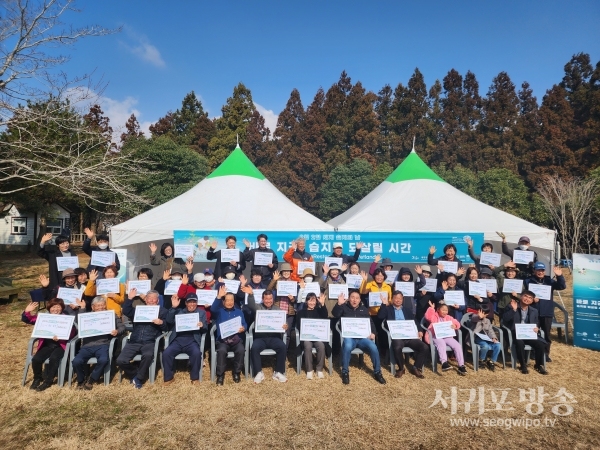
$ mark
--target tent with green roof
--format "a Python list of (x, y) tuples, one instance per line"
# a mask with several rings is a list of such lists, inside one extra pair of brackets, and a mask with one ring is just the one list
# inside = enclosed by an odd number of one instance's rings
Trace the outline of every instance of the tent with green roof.
[[(500, 241), (496, 231), (501, 231), (506, 235), (507, 241), (517, 243), (521, 236), (528, 236), (533, 247), (549, 250), (554, 250), (555, 232), (539, 226), (476, 200), (447, 183), (425, 164), (413, 150), (407, 157), (394, 171), (389, 177), (364, 198), (344, 213), (332, 219), (328, 223), (340, 231), (365, 232), (421, 232), (425, 233), (448, 232), (482, 232), (486, 241)], [(494, 250), (500, 252), (499, 244)]]

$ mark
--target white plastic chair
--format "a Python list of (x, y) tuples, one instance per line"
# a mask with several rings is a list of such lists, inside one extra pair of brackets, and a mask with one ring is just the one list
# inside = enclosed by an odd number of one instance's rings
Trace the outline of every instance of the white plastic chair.
[[(111, 371), (113, 362), (114, 346), (118, 338), (114, 337), (110, 340), (109, 347), (109, 361), (105, 368), (104, 373), (104, 385), (107, 386), (110, 384)], [(77, 351), (77, 344), (82, 342), (83, 338), (76, 337), (73, 340), (71, 347), (69, 362), (68, 385), (70, 387), (72, 386), (73, 370), (73, 361), (76, 355)], [(97, 358), (93, 357), (88, 359), (86, 365), (97, 364)]]
[[(248, 331), (247, 341), (249, 340), (248, 348), (251, 350), (253, 343), (254, 338), (253, 338), (255, 323), (253, 323), (250, 327)], [(275, 356), (277, 351), (268, 348), (260, 352), (260, 356)], [(249, 367), (250, 365), (250, 372), (251, 376), (254, 376), (252, 364), (252, 358), (249, 358), (250, 362)], [(286, 343), (286, 339), (287, 335), (285, 331), (282, 331), (282, 339), (285, 345)]]
[[(167, 333), (165, 332), (160, 335), (155, 339), (154, 352), (154, 357), (149, 369), (149, 379), (150, 385), (154, 383), (156, 377), (159, 346), (161, 340), (164, 339)], [(129, 334), (122, 339), (121, 349), (123, 349), (126, 345), (129, 340)], [(137, 354), (131, 361), (141, 361), (141, 354)], [(122, 377), (123, 371), (119, 368), (119, 382), (122, 382)]]
[[(200, 346), (201, 354), (201, 360), (199, 372), (199, 380), (201, 383), (203, 375), (203, 371), (204, 353), (206, 333), (201, 333), (201, 342)], [(167, 349), (169, 345), (169, 341), (172, 333), (172, 331), (168, 331), (165, 336), (165, 342), (163, 350), (160, 354), (160, 361), (161, 369), (163, 366), (163, 352)], [(189, 355), (185, 353), (179, 353), (175, 358), (175, 360), (189, 360)]]
[[(388, 339), (389, 352), (390, 360), (390, 366), (391, 374), (394, 376), (396, 372), (396, 362), (394, 353), (392, 347), (392, 339), (391, 334), (387, 325), (387, 320), (384, 320), (382, 324), (382, 329), (386, 332)], [(410, 354), (415, 352), (411, 348), (407, 347), (403, 347), (402, 351), (405, 357), (407, 362)], [(419, 370), (423, 370), (422, 366)]]
[[(513, 369), (515, 369), (517, 360), (516, 357), (516, 347), (513, 340), (512, 332), (506, 325), (501, 327), (508, 332), (510, 353), (511, 359), (511, 365)], [(528, 366), (530, 358), (530, 354), (533, 349), (530, 345), (525, 345), (524, 350), (526, 353), (525, 358), (525, 362)], [(540, 328), (540, 334), (542, 338), (546, 338), (544, 332)], [(546, 357), (545, 352), (543, 357), (544, 363), (544, 367), (546, 364)]]
[[(421, 318), (420, 327), (428, 334), (429, 338), (429, 342), (431, 355), (432, 365), (432, 371), (437, 373), (438, 354), (434, 343), (433, 342), (433, 333), (425, 325), (425, 318)], [(462, 339), (462, 334), (460, 330), (456, 330), (458, 335), (458, 342), (462, 345), (463, 344)], [(446, 351), (453, 351), (452, 348), (446, 345)]]
[[(296, 343), (301, 347), (301, 353), (297, 355), (297, 374), (299, 375), (301, 374), (302, 360), (304, 353), (304, 349), (301, 341), (300, 340), (300, 333), (298, 329), (299, 328), (295, 328)], [(332, 352), (328, 359), (329, 372), (330, 376), (333, 374), (333, 357)], [(330, 349), (332, 346), (332, 335), (330, 332), (329, 337), (329, 341)], [(312, 354), (316, 356), (317, 350), (313, 346), (312, 350)]]
[[(65, 376), (66, 370), (66, 366), (69, 360), (70, 346), (75, 338), (67, 342), (64, 355), (59, 366), (58, 375), (58, 386), (63, 388)], [(22, 386), (24, 386), (26, 382), (28, 370), (31, 364), (32, 359), (34, 355), (33, 349), (35, 344), (40, 338), (31, 338), (28, 343), (28, 349), (24, 369), (22, 381)], [(49, 364), (49, 359), (45, 360), (44, 364)]]

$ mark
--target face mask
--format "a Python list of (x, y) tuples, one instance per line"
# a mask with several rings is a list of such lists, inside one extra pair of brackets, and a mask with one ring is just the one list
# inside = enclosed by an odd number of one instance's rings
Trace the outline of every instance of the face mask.
[(520, 250), (523, 250), (524, 251), (528, 249), (528, 245), (524, 245), (523, 244), (519, 245)]
[(313, 277), (309, 276), (307, 276), (304, 278), (304, 282), (307, 283), (311, 283), (313, 281)]
[(108, 244), (106, 243), (100, 243), (102, 244), (98, 244), (99, 249), (104, 250), (108, 248)]
[(231, 280), (235, 278), (235, 273), (228, 273), (224, 276), (229, 280)]
[(177, 281), (182, 279), (183, 278), (179, 277), (174, 276), (173, 278), (172, 276), (172, 280), (176, 280)]
[(211, 275), (205, 275), (205, 281), (207, 282), (211, 282), (213, 280), (213, 276)]

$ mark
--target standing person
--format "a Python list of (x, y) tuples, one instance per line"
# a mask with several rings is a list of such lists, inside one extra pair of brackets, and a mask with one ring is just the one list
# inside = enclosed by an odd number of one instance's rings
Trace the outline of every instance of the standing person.
[[(518, 248), (510, 249), (507, 244), (505, 235), (502, 233), (497, 233), (502, 239), (502, 252), (506, 255), (510, 257), (511, 261), (513, 260), (514, 250), (529, 251), (530, 245), (531, 245), (529, 237), (525, 236), (520, 237), (518, 243)], [(519, 270), (518, 274), (522, 279), (526, 279), (532, 276), (534, 271), (534, 264), (538, 261), (538, 257), (537, 252), (533, 251), (534, 256), (533, 261), (528, 264), (517, 264), (516, 266)]]
[[(306, 372), (306, 377), (309, 381), (313, 379), (313, 358), (312, 349), (315, 348), (317, 352), (316, 356), (317, 360), (316, 369), (318, 379), (324, 378), (323, 370), (326, 355), (331, 353), (331, 348), (329, 348), (329, 343), (318, 341), (303, 341), (297, 343), (298, 349), (302, 348), (304, 351), (304, 356)], [(301, 321), (304, 319), (327, 319), (327, 310), (325, 307), (325, 294), (321, 294), (318, 300), (315, 293), (311, 292), (306, 295), (306, 307), (299, 311), (297, 315), (297, 328), (301, 331)]]
[[(234, 267), (238, 277), (243, 274), (246, 267), (246, 262), (242, 252), (238, 250), (238, 261), (230, 260), (222, 260), (222, 256), (221, 250), (216, 250), (218, 245), (217, 240), (212, 240), (207, 253), (207, 260), (211, 261), (216, 260), (214, 271), (214, 275), (217, 279), (221, 277), (226, 266), (230, 266)], [(235, 236), (231, 235), (226, 237), (226, 248), (230, 250), (236, 249), (237, 239)]]
[(403, 296), (404, 300), (404, 304), (403, 308), (406, 310), (410, 307), (412, 317), (416, 317), (417, 311), (417, 294), (421, 288), (426, 285), (426, 278), (423, 270), (420, 265), (415, 265), (415, 271), (418, 275), (418, 279), (414, 281), (412, 272), (409, 268), (405, 267), (401, 267), (399, 273), (399, 282), (410, 282), (414, 283), (414, 288), (415, 296)]
[(314, 260), (312, 256), (306, 251), (306, 241), (304, 237), (300, 236), (294, 241), (288, 250), (284, 255), (284, 260), (291, 265), (292, 270), (291, 275), (291, 281), (300, 281), (300, 276), (298, 273), (298, 262), (313, 262)]
[[(480, 255), (475, 255), (473, 247), (473, 240), (469, 238), (465, 239), (465, 241), (468, 245), (468, 250), (470, 258), (474, 261), (475, 266), (479, 272), (481, 270), (480, 259)], [(482, 243), (481, 250), (482, 252), (493, 253), (493, 244), (488, 242)], [(491, 267), (492, 271), (495, 268)]]
[[(423, 318), (426, 311), (429, 306), (429, 301), (437, 302), (434, 296), (435, 292), (428, 292), (424, 287), (420, 287), (415, 293), (416, 309), (416, 319), (419, 324), (422, 318)], [(430, 279), (433, 275), (431, 267), (428, 265), (421, 265), (422, 274), (425, 280)], [(420, 276), (418, 280), (421, 280)]]
[[(300, 276), (298, 293), (297, 296), (297, 302), (299, 309), (305, 304), (308, 293), (305, 291), (307, 283), (312, 283), (317, 279), (314, 273), (311, 268), (306, 268)], [(325, 295), (324, 299), (327, 297)]]
[(468, 267), (466, 274), (466, 279), (458, 283), (458, 286), (463, 289), (467, 298), (467, 313), (476, 313), (479, 309), (480, 305), (486, 305), (486, 311), (492, 311), (492, 320), (493, 318), (493, 311), (492, 302), (494, 298), (494, 294), (486, 290), (486, 296), (472, 295), (469, 292), (469, 282), (479, 283), (480, 275), (476, 267)]
[[(451, 328), (458, 331), (461, 327), (459, 322), (448, 314), (448, 306), (440, 301), (435, 308), (432, 302), (425, 315), (425, 319), (430, 323), (429, 328), (433, 337), (433, 342), (438, 352), (443, 372), (452, 369), (447, 360), (446, 346), (449, 346), (453, 351), (456, 357), (458, 364), (458, 374), (464, 377), (467, 373), (464, 363), (464, 358), (462, 348), (459, 342), (454, 337), (437, 338), (435, 332), (434, 323), (443, 322), (447, 321), (452, 322)], [(429, 333), (425, 337), (426, 342), (429, 343)]]
[[(257, 236), (257, 240), (259, 247), (254, 249), (250, 249), (251, 243), (246, 239), (242, 240), (245, 246), (243, 253), (245, 261), (252, 263), (251, 268), (252, 270), (256, 268), (261, 270), (262, 278), (263, 282), (268, 285), (272, 279), (274, 271), (278, 269), (278, 259), (276, 254), (271, 248), (267, 248), (268, 238), (266, 234), (262, 233)], [(255, 252), (264, 253), (272, 253), (272, 262), (266, 266), (262, 265), (255, 265)]]
[(494, 271), (497, 277), (498, 287), (498, 313), (501, 319), (504, 312), (507, 307), (509, 307), (512, 297), (510, 292), (504, 292), (504, 279), (513, 279), (517, 278), (518, 270), (515, 263), (510, 261), (503, 266), (496, 268)]
[[(174, 257), (174, 246), (170, 243), (162, 243), (159, 254), (157, 254), (157, 247), (155, 243), (149, 244), (150, 252), (150, 262), (152, 266), (158, 266), (154, 271), (156, 275), (153, 279), (153, 285), (156, 284), (165, 270), (171, 270), (176, 269), (181, 271), (181, 273), (186, 273), (186, 263), (183, 259)], [(192, 261), (193, 263), (193, 257), (191, 257)]]
[(428, 264), (433, 266), (437, 266), (439, 261), (443, 264), (444, 261), (451, 262), (457, 262), (458, 268), (460, 270), (463, 266), (462, 261), (456, 258), (457, 251), (457, 247), (453, 244), (448, 244), (443, 248), (444, 256), (436, 259), (434, 256), (436, 251), (436, 246), (431, 246), (429, 250), (428, 259)]
[[(101, 234), (96, 237), (97, 246), (91, 246), (91, 241), (95, 234), (89, 228), (85, 228), (84, 230), (86, 237), (83, 243), (82, 248), (84, 253), (91, 257), (93, 251), (107, 252), (111, 252), (109, 245), (109, 238), (107, 234)], [(103, 271), (104, 267), (93, 265), (90, 263), (87, 268), (88, 273), (95, 269), (98, 273), (100, 278), (103, 278)], [(114, 266), (116, 267), (117, 273), (120, 269), (120, 262), (117, 254), (115, 252), (114, 257)]]
[(361, 250), (364, 245), (362, 242), (358, 242), (355, 247), (355, 251), (352, 257), (348, 255), (343, 253), (343, 244), (339, 242), (333, 242), (333, 253), (330, 255), (331, 257), (342, 258), (342, 264), (347, 265), (354, 262), (358, 262), (360, 256)]
[(545, 275), (546, 265), (541, 262), (536, 262), (533, 267), (533, 275), (524, 281), (524, 285), (525, 289), (529, 289), (531, 285), (535, 284), (551, 286), (550, 299), (540, 299), (535, 295), (533, 306), (538, 312), (540, 328), (544, 331), (544, 339), (548, 342), (546, 360), (548, 362), (552, 362), (550, 355), (551, 339), (550, 335), (554, 313), (554, 308), (553, 295), (555, 290), (559, 291), (566, 289), (566, 282), (560, 267), (556, 266), (552, 269), (556, 278), (554, 281), (550, 276)]
[(68, 235), (64, 235), (61, 233), (55, 240), (56, 249), (52, 250), (46, 248), (46, 245), (53, 237), (52, 233), (47, 233), (41, 237), (40, 248), (37, 253), (40, 257), (48, 260), (50, 285), (53, 286), (57, 286), (62, 278), (62, 271), (58, 271), (57, 260), (58, 257), (74, 257), (77, 255), (70, 250), (70, 239)]
[(40, 275), (39, 280), (43, 288), (44, 300), (48, 301), (53, 298), (57, 298), (60, 287), (61, 288), (78, 290), (80, 294), (77, 298), (77, 304), (69, 303), (62, 312), (67, 315), (77, 315), (81, 307), (85, 311), (87, 308), (87, 304), (86, 300), (90, 297), (85, 296), (82, 286), (77, 280), (77, 278), (73, 269), (67, 268), (62, 273), (62, 282), (54, 287), (50, 286), (48, 278), (44, 275)]

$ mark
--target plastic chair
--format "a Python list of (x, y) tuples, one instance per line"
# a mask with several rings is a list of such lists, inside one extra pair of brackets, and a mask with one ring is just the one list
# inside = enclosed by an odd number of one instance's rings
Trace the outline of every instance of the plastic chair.
[[(302, 359), (304, 355), (304, 349), (302, 345), (301, 347), (301, 353), (297, 357), (297, 374), (300, 375), (301, 373)], [(329, 374), (331, 377), (333, 373), (333, 357), (332, 352), (328, 358)], [(301, 345), (300, 336), (300, 332), (299, 332), (298, 328), (295, 328), (296, 344)], [(329, 337), (329, 341), (330, 349), (332, 346), (332, 335), (330, 332)], [(312, 353), (314, 356), (317, 352), (316, 348), (312, 347)]]
[[(389, 351), (390, 359), (390, 366), (391, 374), (394, 376), (396, 372), (396, 362), (394, 353), (392, 347), (392, 340), (391, 333), (387, 325), (387, 320), (383, 320), (382, 327), (386, 333), (388, 338)], [(403, 347), (402, 351), (405, 357), (407, 363), (408, 363), (410, 353), (415, 353), (412, 349), (408, 347)], [(421, 370), (423, 368), (418, 368)]]
[[(149, 369), (149, 380), (150, 384), (154, 383), (156, 376), (157, 368), (157, 362), (160, 342), (168, 333), (163, 333), (155, 339), (154, 353), (154, 357)], [(128, 335), (122, 339), (121, 346), (121, 350), (123, 349), (128, 341), (130, 336)], [(141, 361), (141, 354), (137, 354), (131, 361)], [(123, 371), (119, 368), (119, 382), (122, 382), (122, 377)]]
[[(199, 381), (202, 381), (203, 371), (204, 353), (206, 333), (202, 333), (201, 336), (200, 350), (201, 350), (201, 361), (199, 373)], [(165, 342), (163, 350), (160, 354), (160, 364), (163, 368), (163, 353), (165, 349), (169, 347), (169, 342), (172, 332), (173, 331), (168, 331), (165, 336)], [(179, 353), (175, 358), (175, 360), (189, 360), (189, 355), (185, 353)]]
[[(431, 354), (432, 364), (432, 371), (437, 372), (438, 355), (437, 354), (436, 348), (433, 342), (433, 334), (428, 328), (425, 324), (426, 319), (422, 317), (420, 324), (421, 329), (428, 334), (429, 338), (429, 342)], [(458, 342), (463, 346), (462, 338), (462, 334), (460, 330), (456, 330), (458, 335)], [(453, 351), (452, 348), (446, 345), (446, 351)]]
[[(67, 362), (69, 361), (69, 356), (71, 343), (76, 339), (76, 337), (71, 340), (67, 341), (64, 355), (59, 366), (58, 375), (58, 386), (63, 388), (64, 382)], [(40, 338), (31, 338), (28, 343), (28, 349), (24, 369), (22, 381), (22, 386), (24, 386), (27, 378), (27, 373), (34, 355), (33, 349), (36, 342)], [(49, 364), (49, 359), (45, 359), (44, 364)]]
[[(104, 373), (104, 385), (107, 386), (110, 384), (110, 378), (113, 361), (114, 347), (118, 338), (114, 337), (110, 340), (109, 347), (109, 361), (105, 368)], [(73, 372), (73, 359), (75, 358), (77, 350), (77, 343), (81, 344), (83, 338), (79, 338), (78, 336), (73, 339), (71, 347), (70, 356), (70, 360), (68, 378), (68, 385), (70, 388), (72, 384)], [(97, 358), (93, 357), (88, 359), (86, 365), (97, 364)]]
[[(356, 348), (351, 351), (351, 355), (358, 355), (359, 357), (359, 367), (361, 367), (364, 363), (364, 353), (361, 349), (357, 348)], [(343, 348), (343, 344), (344, 338), (342, 337), (341, 326), (341, 320), (338, 320), (335, 326), (336, 330), (339, 334), (340, 338), (341, 348)]]
[[(211, 343), (211, 350), (210, 377), (212, 383), (216, 380), (216, 363), (217, 359), (216, 344), (216, 329), (217, 325), (216, 324), (211, 327), (210, 331)], [(244, 364), (244, 369), (245, 377), (248, 378), (249, 368), (249, 341), (250, 341), (248, 333), (246, 333), (245, 347)], [(227, 352), (227, 359), (233, 359), (235, 355), (233, 352)]]
[[(509, 344), (511, 359), (511, 365), (514, 370), (516, 367), (516, 362), (517, 362), (515, 357), (516, 353), (516, 348), (513, 339), (512, 332), (506, 325), (501, 327), (508, 332), (509, 340)], [(526, 351), (526, 356), (525, 361), (527, 366), (529, 364), (530, 356), (531, 351), (533, 350), (531, 346), (525, 344), (524, 349), (525, 353)], [(540, 328), (540, 334), (542, 338), (545, 338), (544, 332)], [(544, 354), (543, 358), (544, 362), (544, 367), (546, 364), (546, 355)]]
[(558, 334), (559, 340), (562, 336), (562, 331), (564, 331), (565, 344), (568, 344), (569, 320), (569, 316), (567, 310), (559, 304), (553, 301), (554, 308), (558, 308), (563, 314), (564, 322), (558, 322), (557, 317), (556, 319), (556, 314), (554, 314), (552, 323), (551, 328), (556, 328)]
[[(249, 327), (248, 333), (247, 340), (249, 340), (248, 349), (251, 350), (253, 343), (254, 337), (253, 339), (253, 334), (255, 323), (254, 323)], [(260, 356), (272, 356), (276, 355), (276, 351), (272, 349), (266, 349), (260, 352)], [(249, 358), (250, 362), (249, 367), (250, 365), (250, 376), (256, 376), (253, 372), (252, 362), (252, 358)], [(281, 334), (283, 334), (282, 339), (285, 345), (287, 336), (284, 330)]]
[[(466, 329), (469, 335), (469, 339), (466, 343), (466, 346), (471, 348), (472, 357), (474, 370), (478, 371), (479, 367), (479, 363), (480, 345), (476, 344), (474, 331), (471, 328), (471, 317), (473, 313), (466, 313), (461, 320), (461, 328)], [(506, 366), (506, 364), (504, 349), (504, 336), (502, 330), (492, 324), (492, 327), (498, 337), (499, 342), (501, 346), (501, 351), (503, 366), (504, 369)]]

